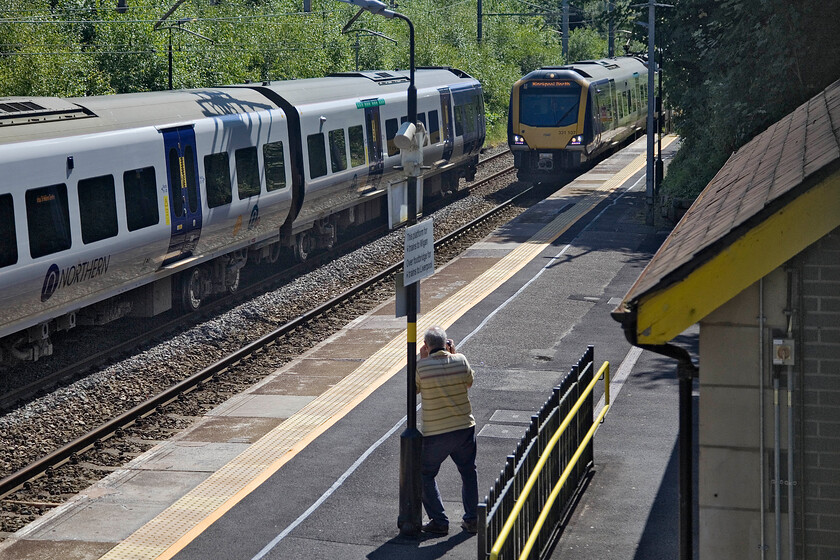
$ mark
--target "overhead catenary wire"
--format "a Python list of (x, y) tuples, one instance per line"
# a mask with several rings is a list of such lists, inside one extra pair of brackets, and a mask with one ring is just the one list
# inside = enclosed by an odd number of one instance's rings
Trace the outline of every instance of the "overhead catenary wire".
[[(153, 24), (158, 21), (159, 17), (136, 19), (115, 18), (111, 19), (83, 19), (73, 20), (59, 19), (62, 14), (54, 14), (54, 18), (42, 19), (0, 19), (0, 24), (65, 25), (94, 24), (116, 24), (120, 25), (137, 24)], [(328, 11), (321, 14), (299, 12), (287, 13), (276, 13), (214, 17), (206, 17), (194, 16), (194, 22), (198, 23), (202, 22), (215, 23), (230, 21), (238, 21), (281, 18), (297, 16), (312, 20), (306, 24), (319, 24), (323, 22), (310, 17), (314, 15), (331, 15), (337, 12)]]
[[(24, 52), (4, 53), (4, 56), (70, 56), (68, 57), (83, 56), (114, 55), (165, 54), (165, 49), (147, 49), (143, 50), (132, 50), (105, 51), (99, 50), (58, 51)], [(179, 49), (178, 53), (197, 54), (207, 53), (209, 51), (216, 51), (228, 53), (261, 53), (269, 51), (275, 53), (282, 53), (305, 52), (311, 51), (311, 47), (289, 48), (279, 49), (270, 46), (259, 48), (232, 47), (226, 48), (209, 48)]]

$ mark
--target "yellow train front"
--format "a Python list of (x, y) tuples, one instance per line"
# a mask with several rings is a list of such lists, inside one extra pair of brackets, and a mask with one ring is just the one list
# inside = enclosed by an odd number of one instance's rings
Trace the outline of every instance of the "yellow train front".
[(623, 141), (645, 130), (647, 111), (647, 67), (644, 60), (636, 57), (620, 57), (602, 60), (577, 62), (566, 66), (541, 68), (528, 74), (514, 84), (511, 95), (508, 123), (508, 143), (513, 154), (519, 180), (532, 182), (547, 181), (557, 178), (561, 172), (580, 168), (601, 154), (616, 147)]

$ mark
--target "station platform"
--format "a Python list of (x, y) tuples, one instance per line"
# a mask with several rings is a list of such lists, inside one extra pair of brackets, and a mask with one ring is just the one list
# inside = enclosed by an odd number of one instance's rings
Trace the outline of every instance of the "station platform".
[[(401, 537), (397, 528), (400, 434), (405, 427), (406, 319), (394, 317), (394, 301), (381, 305), (247, 391), (214, 409), (188, 430), (159, 445), (0, 544), (0, 559), (131, 560), (390, 559), (477, 558), (477, 537), (461, 530), (460, 477), (449, 460), (437, 478), (451, 524), (449, 536)], [(611, 362), (613, 405), (595, 436), (593, 475), (552, 553), (551, 559), (677, 558), (677, 382), (674, 362), (630, 346), (609, 314), (632, 284), (667, 234), (645, 225), (644, 138), (579, 177), (422, 281), (418, 337), (431, 325), (442, 325), (477, 372), (470, 394), (477, 423), (479, 496), (482, 500), (534, 414), (589, 345), (594, 345), (596, 363)], [(665, 137), (666, 155), (675, 149), (674, 137)], [(685, 346), (696, 345), (696, 334), (687, 332)]]

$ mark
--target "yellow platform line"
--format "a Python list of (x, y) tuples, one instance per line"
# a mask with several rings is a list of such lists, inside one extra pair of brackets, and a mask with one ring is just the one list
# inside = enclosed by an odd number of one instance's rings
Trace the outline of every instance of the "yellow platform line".
[[(406, 366), (406, 330), (380, 349), (349, 375), (279, 425), (104, 555), (101, 560), (169, 560), (246, 496), (264, 482), (311, 442), (342, 418), (379, 387)], [(645, 159), (643, 155), (636, 158), (622, 170), (510, 253), (468, 285), (424, 315), (418, 323), (418, 333), (433, 325), (450, 326), (467, 311), (499, 287), (538, 255), (578, 220), (630, 177), (644, 167)]]

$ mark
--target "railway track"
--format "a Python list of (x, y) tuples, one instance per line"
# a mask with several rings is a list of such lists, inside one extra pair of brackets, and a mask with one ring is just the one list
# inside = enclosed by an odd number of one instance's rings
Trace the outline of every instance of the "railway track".
[[(144, 321), (148, 325), (141, 333), (126, 338), (118, 343), (96, 351), (42, 375), (37, 379), (6, 391), (0, 395), (0, 412), (10, 410), (55, 387), (72, 383), (96, 368), (130, 354), (150, 342), (175, 332), (187, 325), (193, 325), (260, 294), (277, 288), (291, 279), (325, 264), (339, 255), (345, 254), (387, 233), (387, 226), (381, 226), (351, 239), (334, 248), (332, 252), (316, 254), (303, 263), (298, 263), (248, 282), (235, 293), (208, 301), (197, 311), (185, 314), (172, 311), (153, 321)], [(481, 189), (501, 177), (512, 172), (512, 165), (479, 180), (458, 191), (458, 196), (464, 196)], [(494, 154), (481, 161), (479, 165), (488, 165), (510, 154), (505, 150)], [(444, 206), (444, 200), (428, 210), (435, 211)]]
[[(115, 455), (114, 464), (125, 462), (143, 451), (143, 446), (133, 442), (116, 443), (132, 425), (138, 426), (150, 423), (159, 426), (165, 438), (167, 429), (174, 433), (178, 426), (166, 428), (166, 418), (155, 420), (172, 403), (182, 404), (191, 398), (185, 396), (213, 379), (222, 380), (226, 377), (241, 377), (236, 372), (238, 365), (248, 361), (257, 354), (283, 345), (283, 340), (293, 333), (300, 334), (318, 320), (343, 324), (359, 312), (353, 310), (350, 317), (342, 317), (341, 308), (354, 299), (377, 301), (393, 292), (391, 277), (401, 267), (401, 263), (396, 263), (319, 306), (300, 315), (241, 347), (190, 376), (170, 386), (152, 398), (145, 399), (100, 425), (0, 480), (0, 495), (4, 511), (18, 512), (23, 524), (29, 519), (60, 503), (63, 491), (50, 489), (49, 479), (61, 479), (60, 470), (70, 468), (71, 474), (78, 471), (76, 464), (88, 462), (86, 454)], [(474, 241), (465, 238), (484, 224), (485, 229), (495, 227), (487, 225), (490, 220), (528, 194), (530, 190), (524, 190), (477, 219), (438, 240), (436, 254), (446, 261)], [(474, 185), (473, 191), (480, 190), (483, 185), (513, 172), (509, 166)], [(90, 367), (110, 358), (104, 356), (91, 356), (88, 366), (76, 364), (76, 367)], [(171, 325), (161, 325), (157, 336), (165, 336)], [(0, 526), (0, 532), (15, 530), (16, 524)], [(72, 374), (65, 372), (55, 372), (59, 381)], [(121, 449), (118, 453), (105, 453), (110, 445)], [(105, 465), (98, 468), (106, 475), (109, 467)], [(485, 234), (483, 229), (474, 234), (478, 239)], [(78, 484), (83, 488), (91, 482), (82, 480)], [(136, 348), (137, 340), (125, 344)], [(380, 290), (383, 294), (371, 295)], [(245, 377), (246, 385), (252, 383)]]

